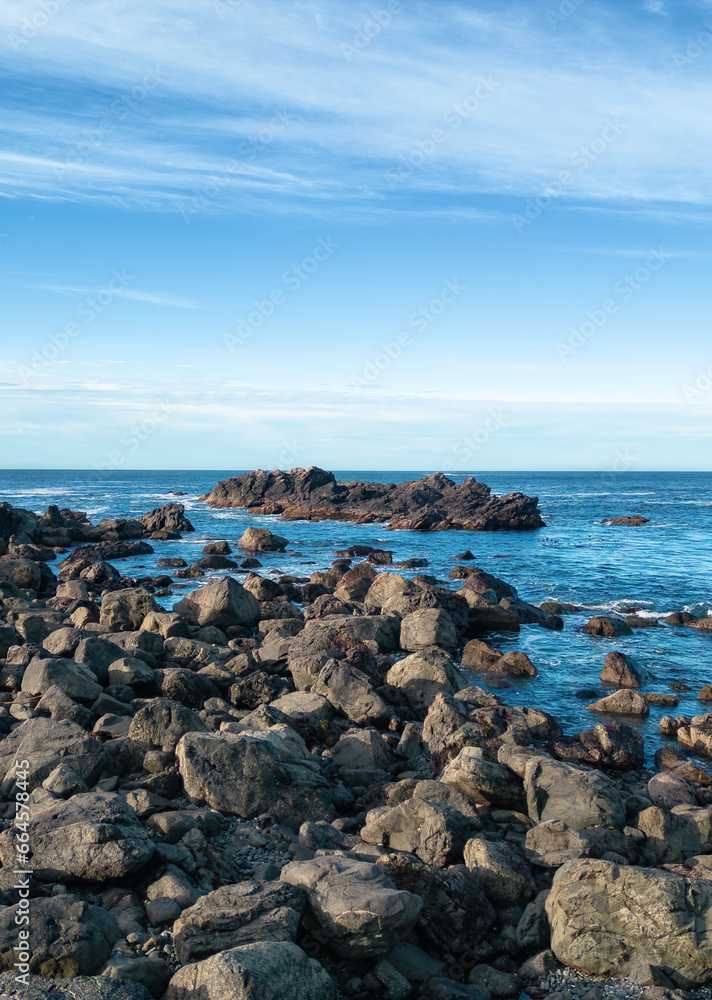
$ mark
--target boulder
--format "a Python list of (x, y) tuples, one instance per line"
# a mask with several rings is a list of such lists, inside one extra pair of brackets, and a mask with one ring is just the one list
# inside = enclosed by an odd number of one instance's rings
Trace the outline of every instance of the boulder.
[(97, 682), (96, 677), (90, 668), (84, 664), (75, 662), (69, 659), (59, 658), (41, 659), (36, 655), (31, 661), (23, 675), (21, 691), (30, 695), (44, 695), (50, 687), (57, 687), (72, 699), (93, 701), (102, 693), (102, 689)]
[(151, 613), (159, 613), (163, 610), (145, 589), (140, 587), (107, 592), (103, 595), (100, 611), (100, 623), (112, 632), (138, 631), (147, 615)]
[(271, 707), (281, 711), (295, 728), (320, 731), (324, 731), (333, 716), (333, 709), (329, 700), (320, 694), (309, 692), (296, 691), (285, 694), (271, 703)]
[(632, 630), (623, 619), (604, 616), (595, 616), (589, 620), (583, 629), (584, 634), (595, 636), (614, 637), (632, 634)]
[(531, 862), (547, 867), (558, 867), (568, 861), (588, 855), (591, 845), (589, 840), (560, 820), (548, 820), (533, 827), (526, 833), (525, 848), (527, 856)]
[(286, 547), (288, 543), (287, 539), (277, 535), (272, 534), (268, 529), (263, 528), (249, 527), (245, 531), (238, 542), (238, 546), (241, 550), (253, 553), (268, 551), (283, 551)]
[(472, 639), (465, 646), (462, 652), (462, 668), (477, 672), (482, 671), (489, 671), (494, 664), (500, 659), (502, 655), (501, 651), (493, 648), (483, 641), (479, 639)]
[(574, 829), (580, 831), (592, 826), (610, 826), (621, 829), (625, 822), (625, 810), (623, 797), (616, 783), (602, 773), (543, 758), (534, 758), (527, 763), (524, 775), (524, 782), (530, 819), (535, 824), (551, 819), (561, 820)]
[(583, 731), (569, 744), (554, 744), (554, 753), (563, 759), (619, 770), (636, 770), (642, 767), (644, 762), (644, 745), (641, 733), (631, 726), (618, 722), (600, 724), (590, 730)]
[(712, 975), (712, 884), (687, 879), (665, 871), (618, 865), (604, 860), (581, 859), (564, 865), (556, 874), (546, 907), (552, 931), (552, 949), (559, 961), (591, 974), (603, 976), (625, 976), (637, 966), (645, 963), (662, 968), (676, 984), (686, 989), (707, 982)]
[(234, 885), (224, 886), (200, 898), (195, 904), (183, 912), (173, 928), (173, 943), (180, 962), (184, 965), (200, 961), (217, 952), (260, 941), (295, 941), (298, 929), (306, 903), (306, 896), (301, 890), (281, 882), (259, 883), (248, 880)]
[(198, 715), (190, 709), (179, 703), (166, 698), (154, 698), (139, 710), (131, 721), (129, 732), (129, 738), (138, 742), (143, 742), (155, 747), (176, 746), (185, 734), (195, 732), (208, 732), (208, 727)]
[(419, 587), (411, 581), (395, 573), (385, 572), (375, 577), (364, 599), (368, 607), (382, 608), (385, 603), (390, 599), (397, 596), (417, 593)]
[(647, 699), (639, 692), (628, 688), (624, 688), (589, 705), (587, 710), (599, 713), (640, 716), (646, 715), (649, 710)]
[(191, 800), (228, 814), (250, 819), (266, 811), (278, 820), (298, 825), (307, 820), (331, 820), (335, 813), (328, 794), (329, 784), (322, 772), (321, 758), (309, 753), (299, 736), (285, 726), (269, 730), (250, 730), (237, 734), (224, 732), (219, 734), (189, 733), (183, 737), (177, 747), (176, 754), (185, 793)]
[[(70, 895), (33, 899), (30, 904), (29, 937), (29, 972), (52, 982), (56, 979), (92, 975), (98, 971), (109, 956), (121, 933), (115, 920), (106, 910)], [(20, 936), (25, 928), (15, 922), (16, 911), (14, 907), (6, 907), (0, 914), (0, 968), (14, 970), (17, 954), (13, 949), (22, 943)], [(81, 995), (68, 991), (66, 998)], [(96, 994), (86, 993), (87, 999)]]
[(185, 966), (174, 975), (165, 994), (165, 1000), (334, 1000), (335, 994), (332, 980), (320, 964), (307, 956), (302, 949), (289, 942), (268, 942), (248, 944), (221, 952), (197, 964)]
[(410, 707), (420, 718), (424, 718), (428, 710), (438, 694), (453, 694), (466, 687), (466, 683), (459, 673), (452, 658), (445, 650), (433, 646), (411, 654), (398, 662), (387, 672), (386, 681), (389, 685), (402, 691)]
[(174, 611), (190, 623), (202, 626), (212, 625), (222, 630), (234, 626), (252, 627), (258, 623), (261, 614), (259, 602), (236, 581), (229, 576), (211, 581), (203, 587), (193, 592), (174, 606)]
[(689, 725), (680, 725), (677, 730), (677, 739), (680, 744), (696, 753), (712, 759), (712, 713), (705, 713), (689, 719)]
[(678, 805), (696, 805), (697, 801), (694, 790), (690, 784), (682, 778), (668, 772), (664, 772), (655, 775), (649, 780), (647, 788), (648, 794), (654, 806), (669, 810)]
[(372, 725), (386, 726), (390, 717), (390, 710), (384, 701), (376, 692), (368, 677), (358, 668), (347, 661), (328, 659), (311, 688), (315, 696), (323, 696), (333, 708), (342, 713), (357, 725)]
[(672, 863), (680, 863), (696, 855), (709, 853), (712, 849), (712, 807), (701, 807), (694, 805), (683, 804), (674, 806), (669, 811), (654, 805), (638, 813), (636, 824), (646, 838), (643, 845), (644, 855), (651, 864)]
[(453, 650), (457, 648), (459, 641), (458, 633), (450, 615), (442, 609), (430, 609), (426, 608), (417, 610), (407, 615), (402, 619), (400, 631), (400, 647), (405, 650), (413, 652), (433, 646)]
[(343, 735), (331, 751), (332, 760), (341, 768), (360, 770), (371, 770), (375, 769), (388, 770), (395, 762), (395, 758), (388, 745), (379, 732), (373, 729), (352, 730)]
[(28, 783), (32, 788), (41, 783), (61, 762), (70, 765), (89, 787), (102, 778), (116, 773), (114, 762), (102, 745), (92, 738), (81, 728), (73, 722), (34, 717), (20, 725), (0, 742), (0, 794), (9, 795), (14, 784), (15, 760), (28, 760)]
[(393, 881), (375, 865), (338, 855), (316, 857), (313, 861), (295, 861), (282, 868), (281, 881), (304, 888), (308, 894), (311, 925), (319, 929), (335, 952), (347, 958), (360, 959), (386, 954), (410, 933), (423, 907), (423, 900), (412, 893), (397, 889)]
[(123, 979), (118, 981), (103, 975), (96, 977), (79, 976), (68, 979), (57, 979), (49, 980), (42, 975), (35, 976), (29, 975), (27, 981), (17, 982), (15, 971), (0, 974), (0, 994), (7, 1000), (66, 1000), (150, 1000), (151, 995), (140, 982)]
[(493, 663), (488, 668), (488, 672), (492, 674), (515, 677), (534, 677), (538, 676), (538, 670), (524, 651), (514, 650), (510, 650)]
[(642, 667), (633, 659), (618, 651), (612, 651), (606, 657), (600, 678), (603, 683), (618, 688), (639, 688), (644, 683), (645, 673)]
[(372, 615), (333, 615), (325, 616), (321, 621), (325, 625), (337, 628), (343, 636), (365, 643), (376, 643), (381, 651), (385, 653), (392, 652), (399, 648), (400, 622), (396, 616), (371, 614)]
[[(28, 828), (34, 876), (38, 881), (53, 882), (80, 879), (101, 882), (121, 878), (141, 868), (154, 854), (154, 841), (124, 801), (117, 794), (102, 792), (87, 792), (73, 795), (70, 799), (52, 802), (40, 811), (35, 809)], [(3, 861), (6, 865), (9, 856), (6, 843), (3, 838), (2, 851)]]
[(149, 534), (159, 531), (178, 532), (191, 532), (195, 530), (193, 525), (185, 516), (185, 509), (183, 504), (172, 502), (155, 509), (137, 519)]
[(290, 644), (288, 652), (288, 668), (293, 678), (295, 686), (300, 690), (310, 690), (323, 668), (330, 660), (346, 661), (358, 668), (372, 681), (378, 677), (372, 652), (364, 642), (350, 637), (332, 625), (325, 625), (318, 621), (312, 621), (296, 636)]
[(498, 909), (512, 906), (523, 907), (535, 897), (537, 888), (530, 870), (522, 856), (512, 847), (503, 843), (496, 843), (472, 837), (466, 844), (464, 850), (465, 866), (478, 877), (489, 900)]
[(463, 848), (470, 834), (470, 823), (459, 811), (441, 802), (414, 797), (391, 808), (371, 810), (366, 817), (366, 825), (361, 831), (361, 838), (368, 843), (414, 854), (427, 864), (440, 868), (461, 862)]
[(481, 749), (477, 747), (465, 746), (454, 759), (447, 764), (441, 776), (441, 781), (458, 789), (478, 803), (507, 808), (520, 808), (524, 801), (524, 792), (521, 779), (508, 767), (503, 764), (486, 760)]

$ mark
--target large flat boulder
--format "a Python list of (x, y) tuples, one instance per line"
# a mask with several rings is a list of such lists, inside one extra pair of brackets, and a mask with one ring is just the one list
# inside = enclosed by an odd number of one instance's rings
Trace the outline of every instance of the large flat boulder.
[(366, 958), (387, 953), (410, 933), (423, 907), (421, 897), (396, 888), (394, 882), (375, 865), (340, 855), (316, 857), (313, 861), (294, 861), (282, 869), (281, 881), (304, 888), (309, 896), (310, 914), (316, 927), (324, 934), (333, 950), (347, 958)]
[[(125, 877), (145, 865), (154, 854), (155, 846), (151, 836), (122, 798), (115, 794), (103, 792), (87, 792), (73, 795), (69, 800), (58, 800), (39, 810), (35, 807), (28, 831), (31, 848), (31, 864), (36, 880), (46, 882), (62, 882), (76, 879), (102, 882)], [(6, 866), (12, 855), (12, 843), (8, 844), (6, 831), (0, 838), (3, 862)]]
[(625, 811), (624, 800), (617, 784), (601, 772), (581, 768), (565, 763), (544, 758), (534, 758), (527, 763), (524, 774), (524, 782), (530, 819), (535, 824), (551, 819), (561, 820), (574, 829), (580, 831), (596, 826), (608, 826), (621, 829), (625, 822)]
[(258, 942), (223, 951), (197, 964), (185, 966), (174, 975), (165, 994), (165, 1000), (334, 1000), (334, 986), (330, 977), (319, 963), (307, 957), (303, 950), (290, 942)]
[(617, 865), (604, 860), (580, 859), (566, 864), (556, 874), (546, 908), (552, 932), (551, 946), (556, 957), (565, 964), (595, 975), (624, 976), (637, 965), (645, 964), (662, 968), (676, 984), (686, 989), (707, 982), (712, 976), (712, 884), (688, 879), (665, 871)]
[(100, 779), (117, 773), (114, 761), (100, 743), (93, 739), (78, 725), (73, 722), (36, 717), (25, 722), (0, 741), (0, 794), (6, 797), (10, 795), (14, 786), (15, 761), (28, 761), (28, 784), (35, 788), (61, 763), (69, 764), (89, 787)]
[(173, 941), (180, 963), (187, 964), (200, 961), (220, 951), (259, 941), (294, 941), (306, 903), (306, 896), (300, 889), (280, 881), (261, 884), (248, 880), (234, 885), (224, 886), (202, 897), (192, 906), (181, 914), (173, 929)]
[(224, 813), (250, 819), (266, 811), (281, 820), (297, 826), (308, 820), (331, 820), (335, 814), (329, 795), (329, 784), (322, 772), (321, 759), (309, 753), (300, 737), (286, 726), (268, 730), (249, 730), (237, 734), (226, 732), (218, 734), (190, 733), (184, 736), (177, 746), (176, 755), (186, 795), (194, 802), (207, 805)]
[[(29, 939), (29, 973), (50, 979), (92, 975), (98, 971), (109, 956), (115, 943), (122, 936), (117, 922), (107, 911), (73, 896), (65, 896), (33, 899), (30, 904)], [(13, 949), (21, 943), (20, 932), (25, 928), (15, 922), (16, 907), (7, 907), (0, 914), (0, 970), (13, 970), (18, 955)]]

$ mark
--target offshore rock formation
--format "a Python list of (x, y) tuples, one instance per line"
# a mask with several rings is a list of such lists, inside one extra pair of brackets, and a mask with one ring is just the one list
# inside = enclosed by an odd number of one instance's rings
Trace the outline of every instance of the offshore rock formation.
[(280, 514), (283, 520), (344, 520), (363, 524), (388, 521), (390, 529), (429, 531), (456, 530), (530, 530), (545, 526), (538, 507), (538, 498), (515, 492), (501, 497), (492, 496), (490, 488), (471, 477), (458, 485), (441, 473), (431, 474), (418, 481), (395, 484), (359, 482), (338, 482), (333, 474), (316, 467), (285, 472), (257, 470), (218, 483), (211, 492), (199, 498), (216, 507), (246, 508), (259, 515)]

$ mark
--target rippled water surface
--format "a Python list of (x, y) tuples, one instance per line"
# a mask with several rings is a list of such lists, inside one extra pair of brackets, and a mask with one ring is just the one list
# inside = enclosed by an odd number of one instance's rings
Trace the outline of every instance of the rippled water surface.
[[(447, 580), (455, 555), (467, 547), (477, 556), (475, 564), (515, 585), (523, 598), (537, 604), (548, 598), (577, 605), (581, 611), (567, 616), (563, 634), (525, 625), (519, 636), (489, 637), (500, 648), (523, 648), (537, 666), (541, 675), (499, 693), (511, 704), (536, 705), (555, 714), (569, 734), (600, 721), (575, 694), (582, 687), (606, 693), (598, 680), (606, 653), (617, 648), (637, 658), (651, 673), (650, 692), (670, 693), (669, 684), (685, 682), (691, 689), (672, 713), (696, 714), (705, 709), (694, 697), (703, 684), (712, 683), (712, 633), (670, 627), (635, 630), (634, 635), (611, 640), (583, 635), (580, 628), (594, 612), (619, 612), (635, 605), (648, 618), (683, 609), (702, 614), (712, 609), (712, 473), (472, 473), (499, 494), (517, 490), (538, 496), (547, 527), (533, 532), (447, 532), (428, 534), (389, 531), (382, 525), (361, 526), (334, 522), (281, 522), (276, 517), (256, 517), (242, 510), (211, 510), (196, 498), (235, 471), (97, 472), (0, 470), (0, 498), (40, 513), (50, 504), (86, 511), (93, 523), (104, 517), (137, 516), (173, 499), (182, 502), (197, 531), (178, 541), (154, 542), (155, 554), (115, 563), (127, 575), (157, 574), (157, 559), (176, 555), (193, 562), (209, 539), (236, 542), (247, 525), (266, 526), (290, 540), (288, 553), (260, 555), (263, 575), (273, 569), (303, 577), (330, 564), (334, 550), (360, 542), (393, 550), (393, 562), (415, 557), (428, 558), (429, 569), (412, 571), (431, 573), (456, 588), (461, 584)], [(424, 472), (386, 473), (351, 471), (337, 474), (337, 479), (397, 482), (420, 478)], [(661, 742), (655, 734), (660, 717), (671, 711), (652, 707), (649, 719), (642, 724), (649, 753)], [(651, 523), (635, 528), (603, 526), (604, 517), (641, 514)], [(162, 600), (167, 608), (187, 592)], [(470, 473), (451, 474), (459, 482)], [(184, 491), (186, 496), (174, 497), (170, 491)], [(193, 588), (206, 580), (185, 582)]]

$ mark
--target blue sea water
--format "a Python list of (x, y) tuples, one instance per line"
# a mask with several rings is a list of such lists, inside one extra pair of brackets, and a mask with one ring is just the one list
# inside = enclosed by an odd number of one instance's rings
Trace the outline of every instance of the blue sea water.
[[(457, 482), (472, 474), (499, 495), (516, 490), (539, 497), (546, 528), (528, 532), (391, 532), (383, 525), (362, 526), (335, 522), (281, 522), (275, 517), (257, 517), (243, 510), (212, 510), (196, 498), (236, 471), (14, 471), (0, 470), (0, 499), (40, 513), (50, 504), (86, 511), (93, 523), (104, 517), (138, 516), (173, 499), (183, 503), (196, 531), (176, 541), (154, 542), (155, 554), (116, 562), (124, 575), (158, 575), (157, 559), (177, 555), (189, 562), (199, 558), (206, 541), (225, 539), (234, 544), (248, 525), (265, 526), (289, 539), (288, 552), (260, 555), (263, 575), (275, 570), (301, 577), (330, 566), (335, 550), (362, 543), (393, 550), (393, 562), (415, 557), (427, 558), (429, 567), (403, 574), (431, 573), (456, 590), (461, 583), (447, 580), (455, 555), (468, 547), (476, 555), (475, 564), (515, 585), (523, 598), (536, 604), (548, 599), (576, 604), (581, 610), (566, 617), (564, 632), (551, 632), (536, 626), (524, 626), (520, 634), (489, 637), (499, 649), (522, 648), (537, 666), (539, 678), (517, 681), (499, 693), (507, 703), (541, 708), (554, 714), (569, 735), (602, 721), (575, 692), (587, 687), (606, 694), (598, 678), (607, 652), (616, 648), (636, 658), (652, 675), (646, 691), (670, 694), (670, 684), (682, 682), (689, 686), (676, 709), (651, 708), (649, 718), (640, 722), (649, 755), (662, 742), (656, 731), (662, 714), (698, 714), (706, 709), (695, 697), (701, 685), (712, 683), (712, 633), (673, 627), (637, 629), (633, 635), (614, 639), (584, 636), (580, 628), (595, 613), (620, 613), (628, 607), (640, 607), (642, 615), (652, 617), (683, 609), (702, 615), (712, 610), (712, 473), (452, 473)], [(397, 482), (421, 478), (424, 472), (389, 473), (352, 471), (337, 473), (337, 479)], [(651, 523), (636, 528), (603, 526), (603, 518), (633, 514), (648, 517)], [(161, 602), (167, 607), (207, 580), (190, 581)]]

